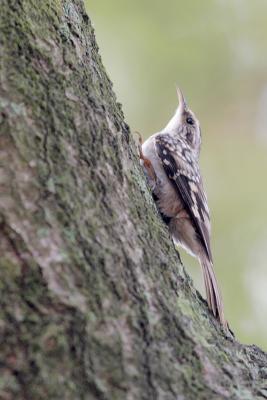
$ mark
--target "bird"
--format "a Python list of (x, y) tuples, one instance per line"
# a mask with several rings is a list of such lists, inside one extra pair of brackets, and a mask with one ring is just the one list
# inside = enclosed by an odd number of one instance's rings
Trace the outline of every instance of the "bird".
[(178, 106), (173, 116), (167, 124), (165, 128), (149, 137), (144, 143), (140, 138), (139, 147), (139, 153), (140, 161), (158, 209), (164, 222), (168, 225), (174, 244), (182, 247), (190, 254), (197, 258), (202, 269), (208, 306), (211, 311), (225, 329), (228, 330), (228, 324), (225, 318), (224, 308), (221, 294), (215, 274), (210, 240), (211, 230), (210, 215), (207, 198), (203, 185), (199, 164), (199, 160), (201, 145), (201, 130), (199, 121), (193, 112), (188, 106), (182, 91), (177, 87)]

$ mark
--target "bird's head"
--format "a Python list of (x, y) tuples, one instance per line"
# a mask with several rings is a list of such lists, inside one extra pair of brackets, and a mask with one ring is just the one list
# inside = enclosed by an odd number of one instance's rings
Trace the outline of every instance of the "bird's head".
[(177, 135), (181, 139), (188, 144), (191, 149), (198, 155), (200, 150), (201, 142), (201, 133), (200, 126), (199, 122), (194, 113), (190, 110), (188, 106), (181, 90), (177, 87), (177, 92), (179, 104), (177, 109), (174, 115), (166, 126), (163, 131), (170, 134)]

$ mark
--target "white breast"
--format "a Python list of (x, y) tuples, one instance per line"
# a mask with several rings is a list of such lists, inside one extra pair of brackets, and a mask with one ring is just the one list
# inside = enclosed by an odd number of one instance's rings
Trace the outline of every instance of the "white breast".
[(142, 146), (142, 150), (145, 158), (149, 159), (153, 167), (158, 180), (156, 187), (154, 191), (157, 196), (159, 200), (157, 204), (161, 212), (170, 217), (175, 216), (183, 207), (179, 197), (177, 193), (166, 174), (164, 170), (160, 160), (156, 152), (154, 139), (157, 134), (153, 135), (144, 142)]
[(149, 159), (152, 164), (153, 167), (157, 177), (161, 180), (162, 180), (166, 179), (166, 175), (164, 171), (158, 156), (157, 156), (155, 148), (155, 143), (154, 139), (157, 134), (154, 134), (145, 141), (142, 146), (142, 150), (145, 157)]

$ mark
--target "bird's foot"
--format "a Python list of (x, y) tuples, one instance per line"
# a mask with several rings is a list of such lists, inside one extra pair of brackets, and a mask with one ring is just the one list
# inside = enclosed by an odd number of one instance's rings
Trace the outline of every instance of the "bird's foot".
[(148, 182), (153, 191), (156, 186), (157, 180), (156, 174), (152, 164), (150, 160), (144, 156), (142, 148), (143, 143), (143, 139), (140, 133), (139, 132), (135, 132), (138, 136), (138, 145), (139, 157), (144, 170), (146, 177), (147, 175)]

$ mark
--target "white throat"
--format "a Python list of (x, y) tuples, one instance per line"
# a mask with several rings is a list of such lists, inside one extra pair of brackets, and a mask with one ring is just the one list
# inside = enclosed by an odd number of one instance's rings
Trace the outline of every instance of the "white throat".
[(177, 132), (179, 126), (181, 122), (181, 111), (180, 107), (178, 107), (174, 115), (163, 130), (163, 132), (167, 132), (169, 133), (175, 131)]

